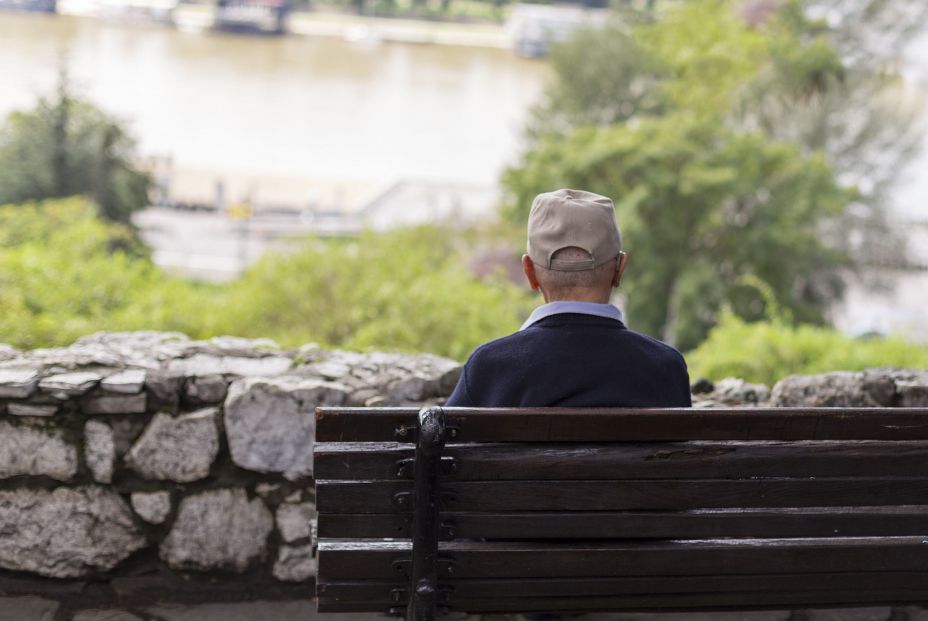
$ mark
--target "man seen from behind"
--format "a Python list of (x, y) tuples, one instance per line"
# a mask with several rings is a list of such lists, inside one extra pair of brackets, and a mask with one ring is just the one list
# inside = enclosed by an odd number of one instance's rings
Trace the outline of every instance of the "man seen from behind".
[(457, 386), (445, 405), (477, 407), (690, 407), (691, 399), (687, 367), (681, 354), (671, 346), (625, 327), (621, 311), (610, 303), (612, 289), (619, 287), (627, 262), (615, 216), (613, 203), (609, 198), (581, 190), (563, 189), (536, 196), (529, 215), (527, 254), (522, 257), (523, 271), (532, 289), (541, 291), (546, 304), (536, 308), (518, 332), (482, 345), (469, 357)]

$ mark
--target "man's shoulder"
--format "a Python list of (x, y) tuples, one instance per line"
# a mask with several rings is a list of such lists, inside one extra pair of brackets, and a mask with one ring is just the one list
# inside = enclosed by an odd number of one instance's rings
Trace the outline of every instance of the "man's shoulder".
[(508, 357), (512, 352), (520, 350), (524, 345), (528, 339), (524, 330), (522, 330), (487, 342), (479, 346), (473, 351), (468, 360), (469, 363), (487, 360), (499, 357)]
[(681, 352), (671, 345), (648, 335), (630, 330), (626, 331), (628, 338), (636, 340), (645, 347), (650, 349), (656, 354), (678, 362), (685, 366), (685, 360)]
[[(487, 342), (477, 347), (468, 359), (468, 365), (510, 361), (517, 357), (533, 356), (547, 348), (551, 344), (546, 340), (546, 330), (530, 327)], [(685, 358), (676, 348), (653, 337), (629, 329), (617, 322), (621, 330), (609, 330), (606, 338), (602, 340), (600, 332), (595, 335), (597, 345), (607, 345), (611, 343), (623, 351), (631, 347), (643, 356), (659, 362), (677, 364), (686, 367)]]

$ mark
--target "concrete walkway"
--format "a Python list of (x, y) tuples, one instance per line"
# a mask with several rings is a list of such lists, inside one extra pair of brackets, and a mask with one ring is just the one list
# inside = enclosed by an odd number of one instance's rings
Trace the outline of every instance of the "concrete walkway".
[[(265, 601), (187, 605), (161, 605), (129, 610), (111, 609), (82, 610), (74, 613), (60, 609), (57, 602), (37, 597), (0, 598), (0, 621), (292, 621), (385, 621), (391, 618), (378, 614), (317, 614), (311, 601)], [(790, 611), (768, 611), (716, 613), (670, 613), (664, 614), (628, 613), (592, 614), (571, 618), (570, 621), (841, 621), (928, 621), (928, 610), (916, 607), (891, 607), (881, 606), (868, 608)], [(487, 615), (470, 619), (482, 621), (525, 621), (517, 615)], [(457, 615), (447, 617), (448, 621), (461, 621), (466, 618)]]
[(0, 598), (0, 621), (291, 621), (311, 621), (324, 618), (329, 621), (385, 621), (387, 617), (377, 614), (333, 614), (317, 615), (313, 601), (265, 601), (187, 605), (161, 605), (129, 610), (115, 609), (104, 609), (82, 610), (73, 613), (59, 609), (59, 604), (53, 600), (31, 597)]

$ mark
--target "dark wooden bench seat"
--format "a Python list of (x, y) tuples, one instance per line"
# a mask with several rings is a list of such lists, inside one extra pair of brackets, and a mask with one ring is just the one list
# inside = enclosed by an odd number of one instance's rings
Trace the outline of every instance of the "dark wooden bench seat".
[(317, 412), (315, 469), (319, 530), (317, 591), (319, 612), (382, 611), (424, 620), (444, 611), (482, 612), (728, 610), (928, 603), (928, 409), (567, 410), (563, 409), (320, 408)]

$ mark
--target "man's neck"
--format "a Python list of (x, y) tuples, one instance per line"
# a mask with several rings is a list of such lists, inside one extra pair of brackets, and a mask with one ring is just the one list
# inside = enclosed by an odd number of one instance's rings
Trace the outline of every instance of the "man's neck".
[(546, 303), (555, 302), (585, 302), (601, 304), (606, 304), (610, 303), (610, 293), (592, 292), (573, 292), (569, 294), (554, 296), (542, 291), (544, 299)]

